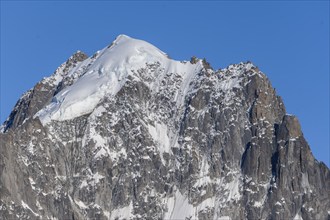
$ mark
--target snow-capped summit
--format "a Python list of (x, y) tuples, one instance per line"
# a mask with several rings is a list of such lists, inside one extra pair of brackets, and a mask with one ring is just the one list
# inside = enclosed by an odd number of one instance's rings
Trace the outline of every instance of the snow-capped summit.
[[(81, 69), (86, 66), (81, 76), (75, 83), (59, 92), (53, 99), (50, 104), (36, 114), (44, 124), (52, 120), (68, 120), (92, 112), (101, 99), (107, 96), (116, 94), (126, 82), (128, 75), (132, 76), (135, 80), (139, 80), (135, 72), (149, 65), (158, 63), (165, 73), (177, 73), (186, 79), (182, 87), (187, 86), (187, 82), (192, 76), (201, 70), (201, 62), (194, 64), (187, 62), (181, 62), (172, 60), (163, 52), (154, 46), (144, 41), (131, 38), (125, 35), (119, 35), (111, 45), (99, 51), (97, 55), (85, 61), (85, 64), (71, 71), (71, 75), (78, 71), (82, 71)], [(158, 75), (150, 85), (151, 86), (163, 77), (163, 75)]]

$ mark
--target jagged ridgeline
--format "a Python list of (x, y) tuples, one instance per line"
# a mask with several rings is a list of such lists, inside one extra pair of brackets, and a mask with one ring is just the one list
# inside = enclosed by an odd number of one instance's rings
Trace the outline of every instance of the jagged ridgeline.
[(330, 181), (329, 170), (325, 164), (315, 160), (303, 135), (297, 118), (286, 113), (282, 100), (275, 92), (266, 76), (250, 62), (231, 65), (224, 69), (214, 70), (207, 61), (195, 57), (188, 61), (175, 61), (151, 44), (121, 34), (111, 45), (89, 57), (79, 51), (62, 64), (51, 76), (43, 79), (21, 97), (10, 115), (1, 127), (0, 168), (0, 219), (214, 219), (230, 220), (245, 219), (330, 219)]

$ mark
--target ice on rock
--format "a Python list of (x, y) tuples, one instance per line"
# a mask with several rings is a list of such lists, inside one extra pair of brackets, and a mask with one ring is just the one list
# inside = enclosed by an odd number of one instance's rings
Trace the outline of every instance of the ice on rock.
[[(129, 75), (135, 76), (133, 72), (147, 66), (145, 64), (160, 63), (165, 73), (178, 73), (182, 75), (184, 79), (181, 90), (185, 94), (190, 81), (196, 72), (201, 69), (200, 63), (194, 64), (181, 62), (172, 60), (163, 52), (154, 46), (144, 41), (131, 38), (125, 35), (119, 35), (113, 43), (99, 52), (97, 59), (93, 62), (89, 59), (90, 63), (84, 73), (75, 83), (59, 92), (53, 99), (50, 104), (38, 112), (35, 116), (39, 118), (44, 125), (53, 120), (59, 120), (57, 121), (69, 120), (92, 112), (101, 100), (106, 96), (115, 96), (125, 83)], [(153, 84), (149, 86), (154, 86), (157, 84)]]

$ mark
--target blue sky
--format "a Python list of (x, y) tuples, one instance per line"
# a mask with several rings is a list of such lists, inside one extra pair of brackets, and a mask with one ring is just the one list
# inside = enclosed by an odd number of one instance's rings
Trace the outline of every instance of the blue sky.
[(330, 155), (329, 150), (329, 1), (272, 1), (268, 2), (256, 1), (233, 1), (206, 2), (186, 1), (137, 2), (131, 1), (120, 2), (90, 1), (1, 1), (1, 71), (0, 120), (4, 121), (22, 93), (34, 86), (42, 77), (51, 75), (56, 68), (78, 49), (90, 55), (110, 44), (117, 35), (124, 34), (150, 42), (177, 60), (188, 60), (194, 55), (201, 58), (206, 57), (214, 68), (223, 68), (230, 64), (249, 60), (258, 66), (270, 79), (277, 92), (283, 99), (288, 113), (298, 116), (305, 136), (316, 158), (323, 161), (329, 166)]

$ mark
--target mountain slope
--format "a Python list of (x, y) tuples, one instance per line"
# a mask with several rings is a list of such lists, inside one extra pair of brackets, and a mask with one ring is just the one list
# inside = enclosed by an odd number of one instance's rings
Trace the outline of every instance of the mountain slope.
[(76, 53), (51, 76), (43, 80), (21, 98), (8, 119), (2, 127), (0, 161), (0, 215), (7, 219), (117, 219), (186, 219), (328, 219), (330, 208), (330, 176), (328, 167), (315, 160), (302, 133), (297, 118), (287, 114), (281, 98), (277, 96), (268, 79), (257, 67), (250, 63), (240, 63), (214, 72), (205, 61), (194, 59), (188, 62), (173, 61), (163, 52), (146, 42), (120, 35), (112, 44), (88, 58), (81, 52)]

